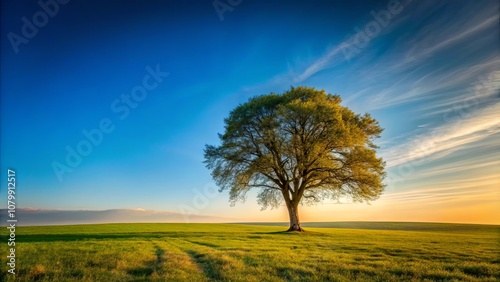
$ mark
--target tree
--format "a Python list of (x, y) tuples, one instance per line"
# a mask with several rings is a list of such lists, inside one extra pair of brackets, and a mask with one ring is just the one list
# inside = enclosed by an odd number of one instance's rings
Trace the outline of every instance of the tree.
[(337, 95), (328, 94), (323, 90), (305, 87), (293, 87), (282, 94), (271, 94), (254, 97), (247, 102), (236, 107), (225, 120), (225, 133), (219, 135), (221, 146), (206, 145), (204, 153), (205, 163), (220, 190), (229, 190), (231, 205), (240, 200), (244, 201), (249, 190), (254, 188), (259, 189), (258, 202), (264, 209), (277, 207), (284, 202), (288, 210), (290, 223), (289, 231), (303, 231), (300, 225), (298, 210), (299, 203), (314, 204), (326, 199), (350, 199), (356, 202), (371, 201), (377, 199), (383, 191), (384, 161), (376, 156), (376, 146), (373, 142), (383, 130), (369, 114), (361, 115), (356, 114), (346, 107), (340, 105), (342, 99)]

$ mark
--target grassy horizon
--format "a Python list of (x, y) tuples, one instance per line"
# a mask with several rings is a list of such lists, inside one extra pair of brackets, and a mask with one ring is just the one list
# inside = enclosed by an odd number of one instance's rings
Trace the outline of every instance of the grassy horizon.
[[(391, 225), (408, 230), (382, 230), (389, 223), (371, 223), (362, 229), (336, 227), (332, 228), (323, 223), (324, 227), (307, 227), (304, 233), (287, 233), (282, 226), (264, 226), (244, 224), (226, 224), (139, 223), (135, 224), (107, 224), (18, 227), (16, 241), (16, 276), (7, 275), (2, 271), (2, 281), (331, 281), (402, 281), (441, 280), (496, 281), (500, 280), (500, 226), (469, 225), (466, 229), (460, 224), (435, 224), (417, 223), (402, 225), (395, 222)], [(1, 262), (5, 270), (6, 258), (2, 256)], [(7, 243), (0, 247), (6, 253)], [(6, 230), (2, 230), (2, 236), (7, 236)]]

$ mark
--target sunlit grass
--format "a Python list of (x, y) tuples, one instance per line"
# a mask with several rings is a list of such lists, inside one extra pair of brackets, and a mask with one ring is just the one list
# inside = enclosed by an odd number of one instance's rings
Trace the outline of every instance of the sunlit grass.
[[(16, 251), (17, 257), (16, 276), (6, 275), (7, 243), (0, 245), (3, 280), (12, 281), (344, 281), (361, 280), (378, 281), (445, 280), (500, 281), (500, 226), (476, 226), (440, 225), (447, 228), (416, 228), (425, 231), (352, 229), (336, 228), (308, 228), (306, 233), (283, 233), (283, 227), (224, 224), (105, 224), (98, 225), (53, 226), (49, 227), (21, 227), (17, 228)], [(6, 232), (1, 231), (5, 239)]]

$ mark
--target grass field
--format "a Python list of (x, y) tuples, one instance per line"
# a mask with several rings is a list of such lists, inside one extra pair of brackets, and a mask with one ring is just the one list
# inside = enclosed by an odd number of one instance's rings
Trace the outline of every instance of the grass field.
[(304, 233), (283, 233), (283, 226), (273, 226), (230, 224), (117, 224), (29, 227), (18, 227), (16, 231), (16, 276), (6, 274), (8, 250), (5, 227), (2, 233), (3, 242), (1, 246), (2, 281), (354, 281), (408, 281), (433, 280), (500, 281), (500, 226), (412, 223), (318, 223), (309, 225)]

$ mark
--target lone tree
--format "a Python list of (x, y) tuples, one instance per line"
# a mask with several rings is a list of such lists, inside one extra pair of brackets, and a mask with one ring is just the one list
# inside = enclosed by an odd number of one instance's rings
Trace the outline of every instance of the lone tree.
[(271, 94), (254, 97), (247, 102), (236, 107), (225, 120), (225, 134), (219, 134), (221, 146), (206, 145), (204, 153), (205, 162), (221, 192), (225, 190), (230, 190), (230, 201), (233, 206), (238, 200), (244, 201), (246, 193), (253, 188), (259, 189), (258, 202), (264, 209), (277, 207), (284, 202), (289, 212), (290, 227), (287, 231), (303, 231), (300, 225), (298, 210), (299, 203), (313, 204), (328, 199), (338, 200), (348, 198), (356, 202), (371, 201), (377, 199), (384, 189), (382, 182), (385, 175), (383, 160), (376, 156), (374, 141), (383, 130), (369, 114), (359, 115), (340, 105), (342, 99), (337, 95), (328, 94), (323, 90), (305, 87), (293, 87), (282, 94)]

